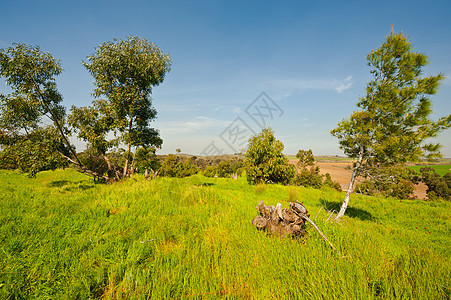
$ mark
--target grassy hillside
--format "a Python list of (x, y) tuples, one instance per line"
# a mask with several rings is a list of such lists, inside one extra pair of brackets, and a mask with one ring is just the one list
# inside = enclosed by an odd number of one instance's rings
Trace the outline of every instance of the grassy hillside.
[[(114, 185), (95, 185), (92, 180), (71, 170), (39, 173), (35, 180), (16, 172), (0, 171), (0, 299), (33, 298), (56, 299), (86, 299), (90, 298), (119, 299), (370, 299), (378, 298), (445, 299), (451, 295), (451, 220), (450, 203), (387, 199), (354, 195), (346, 215), (340, 223), (326, 221), (329, 214), (325, 208), (337, 209), (344, 195), (335, 191), (278, 186), (250, 186), (243, 177), (237, 180), (205, 177), (199, 175), (184, 179), (159, 178), (147, 182), (141, 177)], [(311, 217), (338, 249), (334, 253), (309, 224), (306, 239), (269, 238), (250, 224), (257, 214), (255, 207), (261, 199), (271, 206), (280, 201), (286, 208), (293, 199), (300, 199), (310, 211)]]

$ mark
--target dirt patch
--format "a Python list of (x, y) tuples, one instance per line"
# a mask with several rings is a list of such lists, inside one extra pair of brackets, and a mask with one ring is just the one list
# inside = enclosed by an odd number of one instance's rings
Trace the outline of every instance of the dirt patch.
[[(346, 162), (316, 162), (316, 164), (320, 169), (320, 173), (323, 174), (329, 173), (334, 181), (338, 182), (343, 190), (346, 191), (348, 187), (351, 178), (352, 172), (350, 168), (352, 167), (352, 163)], [(427, 187), (424, 183), (420, 183), (415, 186), (414, 195), (419, 199), (426, 199), (426, 193)], [(297, 160), (290, 160), (290, 163), (296, 164)]]

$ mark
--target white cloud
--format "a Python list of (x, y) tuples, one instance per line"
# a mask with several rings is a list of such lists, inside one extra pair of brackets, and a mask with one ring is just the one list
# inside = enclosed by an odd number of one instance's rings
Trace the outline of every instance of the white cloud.
[(155, 122), (154, 126), (158, 128), (162, 134), (187, 134), (195, 132), (218, 127), (222, 127), (226, 128), (230, 123), (230, 121), (226, 121), (218, 120), (217, 119), (204, 116), (196, 116), (195, 120), (185, 121), (181, 121)]
[(353, 84), (352, 76), (349, 76), (344, 79), (340, 80), (336, 79), (314, 79), (292, 78), (285, 78), (271, 79), (267, 81), (267, 84), (275, 88), (288, 90), (285, 95), (290, 95), (290, 90), (335, 90), (340, 93), (350, 88)]
[(348, 76), (348, 77), (341, 81), (337, 81), (336, 84), (335, 90), (339, 93), (340, 93), (348, 89), (353, 85), (354, 81), (352, 80), (352, 76)]

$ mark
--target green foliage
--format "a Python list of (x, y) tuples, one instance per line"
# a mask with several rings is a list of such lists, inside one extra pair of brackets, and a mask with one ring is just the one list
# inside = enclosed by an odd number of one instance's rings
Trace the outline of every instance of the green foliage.
[(304, 168), (300, 170), (298, 174), (296, 174), (295, 179), (295, 184), (301, 186), (306, 187), (321, 188), (322, 186), (322, 181), (323, 177), (320, 173), (320, 171), (319, 167), (315, 167), (311, 166), (310, 168)]
[(296, 156), (298, 159), (297, 165), (302, 169), (304, 169), (308, 167), (309, 166), (314, 166), (315, 160), (315, 158), (311, 149), (307, 150), (302, 150), (299, 150)]
[(90, 107), (82, 107), (78, 108), (72, 105), (71, 113), (68, 117), (68, 124), (78, 132), (78, 137), (88, 143), (98, 152), (102, 154), (105, 154), (109, 148), (118, 145), (119, 141), (117, 138), (109, 140), (105, 138), (112, 128), (115, 120), (111, 114), (111, 111), (106, 100), (99, 99), (93, 101), (93, 105)]
[[(3, 167), (12, 168), (19, 168), (23, 171), (28, 172), (33, 176), (39, 171), (51, 169), (66, 165), (62, 160), (61, 154), (68, 156), (71, 146), (64, 135), (68, 132), (64, 127), (65, 108), (60, 105), (62, 98), (56, 87), (55, 77), (61, 73), (62, 69), (59, 61), (54, 58), (51, 54), (41, 51), (39, 47), (28, 46), (24, 44), (16, 44), (6, 49), (0, 49), (0, 76), (4, 77), (12, 92), (6, 95), (0, 94), (0, 145), (3, 149), (0, 159), (0, 163)], [(46, 127), (42, 124), (42, 117), (48, 117), (54, 124), (56, 128)]]
[(90, 145), (88, 145), (87, 149), (81, 153), (78, 154), (78, 156), (83, 165), (90, 170), (100, 174), (106, 174), (109, 169), (108, 163), (107, 162), (104, 157), (104, 154), (99, 152), (98, 150)]
[(139, 147), (138, 149), (137, 147), (134, 157), (134, 165), (138, 170), (139, 173), (144, 173), (146, 169), (150, 172), (151, 169), (155, 171), (159, 169), (161, 165), (160, 159), (156, 156), (155, 152), (155, 148), (151, 148)]
[(342, 121), (331, 133), (339, 139), (340, 146), (349, 157), (358, 157), (361, 151), (367, 164), (388, 163), (403, 163), (407, 161), (416, 161), (422, 157), (433, 158), (439, 156), (439, 145), (429, 144), (424, 144), (425, 140), (436, 135), (441, 131), (451, 126), (451, 115), (446, 116), (434, 122), (429, 117), (431, 110), (431, 102), (428, 96), (433, 95), (437, 92), (440, 82), (444, 77), (441, 73), (435, 76), (421, 77), (422, 69), (428, 62), (426, 55), (414, 51), (406, 36), (401, 33), (396, 34), (391, 33), (377, 50), (371, 52), (367, 58), (373, 78), (367, 85), (366, 96), (362, 97), (356, 105), (362, 110), (353, 112), (350, 118)]
[(61, 137), (51, 125), (47, 127), (39, 128), (32, 131), (28, 134), (24, 136), (18, 136), (12, 139), (8, 139), (8, 143), (3, 145), (0, 155), (0, 168), (5, 169), (19, 169), (23, 172), (28, 172), (30, 177), (35, 177), (38, 172), (48, 170), (53, 170), (66, 167), (68, 163), (66, 159), (62, 157), (61, 153), (69, 155), (69, 151), (62, 141)]
[[(0, 170), (0, 251), (2, 255), (0, 262), (0, 299), (36, 298), (41, 299), (190, 299), (298, 299), (447, 299), (451, 268), (449, 246), (451, 242), (449, 213), (451, 201), (405, 201), (356, 195), (354, 203), (340, 224), (326, 221), (330, 213), (324, 209), (336, 209), (342, 194), (324, 190), (267, 184), (261, 190), (247, 184), (245, 177), (236, 179), (208, 178), (198, 175), (183, 179), (159, 177), (149, 182), (139, 175), (118, 185), (95, 185), (91, 179), (70, 169), (39, 173), (33, 181), (16, 172)], [(312, 219), (338, 249), (334, 253), (310, 225), (306, 226), (307, 235), (304, 239), (270, 238), (253, 227), (250, 222), (257, 214), (255, 207), (261, 199), (269, 206), (281, 202), (285, 208), (287, 198), (299, 200), (309, 209)]]
[(176, 177), (181, 178), (191, 176), (197, 174), (199, 170), (196, 165), (192, 163), (190, 159), (183, 158), (172, 154), (169, 154), (166, 158), (162, 165), (160, 169), (161, 176), (172, 177)]
[(231, 160), (221, 160), (217, 165), (213, 165), (207, 166), (203, 172), (203, 175), (207, 177), (218, 177), (227, 178), (234, 174), (240, 175), (243, 172), (244, 168), (244, 160), (240, 159), (235, 159)]
[[(366, 95), (360, 98), (357, 104), (359, 110), (353, 112), (349, 118), (342, 121), (330, 133), (338, 138), (340, 146), (348, 157), (357, 158), (351, 180), (352, 186), (357, 176), (366, 173), (379, 166), (387, 167), (412, 161), (416, 161), (424, 157), (431, 159), (442, 156), (439, 151), (440, 145), (425, 142), (430, 138), (434, 137), (441, 131), (451, 127), (451, 115), (443, 117), (436, 121), (430, 119), (432, 103), (429, 97), (437, 92), (441, 81), (444, 77), (443, 74), (423, 77), (422, 69), (428, 63), (427, 56), (418, 52), (414, 52), (410, 43), (402, 32), (397, 34), (392, 32), (386, 38), (384, 43), (377, 49), (372, 51), (366, 58), (371, 69), (372, 80), (367, 84)], [(346, 209), (352, 189), (350, 189), (336, 218), (340, 218)], [(404, 182), (402, 190), (409, 185)]]
[(425, 167), (420, 169), (421, 175), (421, 179), (428, 187), (427, 192), (428, 198), (432, 200), (436, 200), (440, 198), (447, 200), (451, 200), (451, 173), (449, 172), (442, 176), (438, 175), (433, 168), (429, 167)]
[(294, 179), (294, 184), (305, 187), (312, 187), (318, 189), (325, 186), (341, 191), (341, 187), (338, 182), (332, 181), (330, 174), (326, 173), (326, 178), (323, 182), (323, 175), (320, 174), (320, 169), (317, 165), (315, 168), (315, 158), (311, 149), (307, 150), (300, 149), (296, 156), (299, 160), (298, 159), (297, 165), (298, 169)]
[(342, 190), (341, 185), (336, 181), (332, 180), (331, 175), (328, 173), (325, 174), (325, 179), (322, 184), (322, 186), (331, 188), (341, 192)]
[[(111, 146), (121, 142), (128, 146), (128, 153), (125, 162), (125, 168), (127, 172), (132, 146), (153, 147), (161, 147), (162, 141), (157, 130), (148, 126), (156, 117), (157, 111), (152, 107), (151, 96), (152, 88), (163, 82), (166, 73), (170, 71), (171, 58), (165, 54), (153, 43), (138, 37), (129, 37), (125, 40), (116, 40), (101, 44), (92, 55), (87, 58), (88, 62), (82, 62), (94, 78), (95, 88), (94, 95), (98, 97), (105, 96), (108, 100), (99, 100), (93, 103), (93, 107), (72, 108), (71, 124), (79, 131), (79, 137), (95, 146), (99, 151), (104, 152)], [(116, 135), (117, 139), (106, 141), (106, 134), (112, 130)]]
[(312, 150), (310, 149), (306, 151), (301, 149), (298, 152), (296, 156), (299, 160), (298, 159), (297, 165), (299, 169), (295, 177), (295, 184), (300, 186), (318, 188), (322, 188), (322, 177), (319, 167), (314, 167), (315, 159)]
[(264, 128), (261, 133), (250, 138), (248, 148), (246, 152), (246, 173), (248, 181), (253, 184), (262, 183), (278, 183), (287, 184), (291, 181), (295, 174), (295, 168), (288, 163), (288, 159), (282, 153), (284, 147), (281, 141), (275, 139), (273, 130), (269, 128)]
[(110, 160), (113, 169), (120, 169), (122, 165), (123, 167), (125, 164), (125, 162), (127, 154), (126, 150), (125, 150), (122, 148), (113, 148), (111, 151), (106, 154), (107, 158)]
[(382, 166), (375, 167), (370, 170), (366, 174), (369, 178), (356, 186), (356, 190), (367, 195), (379, 195), (387, 197), (392, 197), (400, 199), (411, 199), (413, 196), (414, 186), (418, 181), (415, 176), (415, 172), (402, 165), (386, 166), (382, 165)]
[(213, 166), (207, 166), (204, 170), (202, 174), (207, 177), (213, 177), (217, 176), (217, 167), (212, 165)]

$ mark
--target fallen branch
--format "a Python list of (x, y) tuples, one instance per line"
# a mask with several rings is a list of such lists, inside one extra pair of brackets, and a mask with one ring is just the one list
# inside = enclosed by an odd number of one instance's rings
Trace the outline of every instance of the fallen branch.
[(328, 242), (331, 248), (331, 249), (336, 250), (336, 249), (333, 245), (327, 238), (320, 230), (316, 225), (310, 218), (305, 215), (302, 215), (301, 217), (308, 221), (318, 232), (326, 242)]

